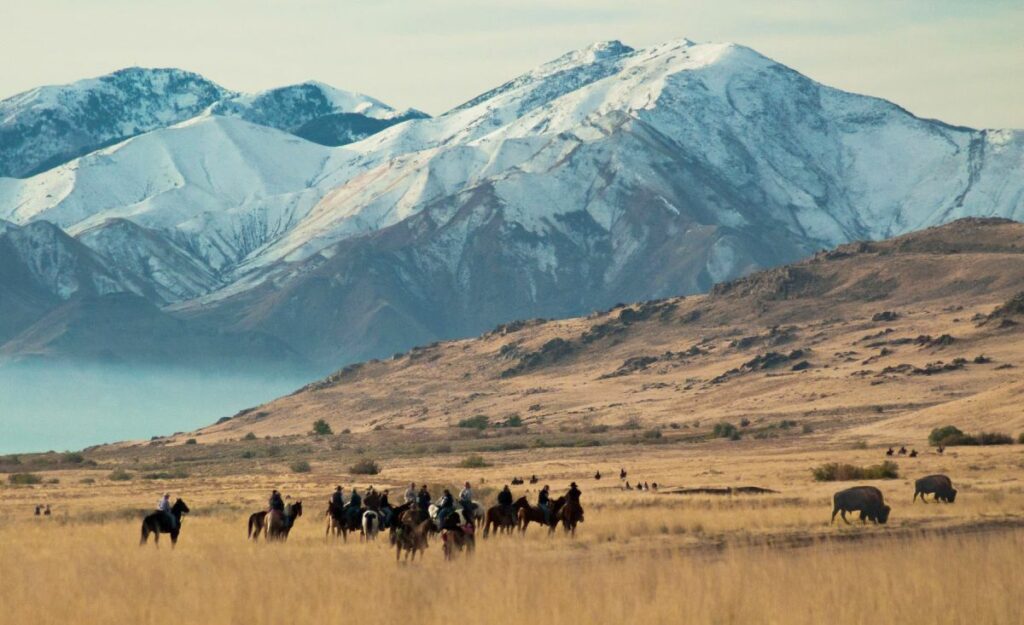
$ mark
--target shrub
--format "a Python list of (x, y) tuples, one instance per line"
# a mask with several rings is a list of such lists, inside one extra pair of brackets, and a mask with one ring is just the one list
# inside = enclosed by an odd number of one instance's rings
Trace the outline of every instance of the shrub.
[(282, 455), (283, 451), (282, 447), (276, 445), (272, 445), (266, 449), (266, 453), (268, 457), (276, 457)]
[(240, 457), (244, 459), (250, 459), (255, 458), (257, 454), (254, 450), (246, 450), (241, 453)]
[(374, 460), (367, 458), (362, 458), (349, 468), (350, 473), (358, 475), (375, 475), (380, 473), (381, 469), (380, 465)]
[(739, 435), (737, 428), (733, 424), (726, 422), (720, 422), (714, 426), (713, 431), (714, 438), (732, 438)]
[(1011, 436), (1005, 433), (993, 432), (982, 432), (975, 436), (978, 445), (1008, 445), (1013, 444), (1013, 440)]
[(475, 416), (460, 420), (458, 423), (458, 427), (463, 428), (468, 428), (482, 430), (487, 428), (489, 424), (489, 418), (485, 415), (475, 415)]
[(186, 445), (196, 445), (198, 441), (194, 438), (189, 438), (183, 443)]
[(501, 423), (501, 427), (521, 427), (523, 424), (523, 419), (518, 415), (512, 415), (507, 418)]
[(30, 473), (16, 473), (8, 476), (9, 483), (13, 485), (33, 485), (42, 483), (42, 478), (36, 474)]
[(69, 452), (62, 455), (61, 462), (67, 464), (81, 464), (85, 462), (85, 457), (81, 453), (73, 452)]
[(627, 430), (638, 430), (642, 428), (642, 424), (638, 416), (632, 416), (623, 423), (622, 429)]
[(458, 466), (462, 468), (482, 468), (491, 466), (480, 454), (473, 454), (465, 458), (458, 463)]
[(252, 440), (256, 440), (257, 436), (252, 432), (248, 432), (243, 438), (243, 440), (251, 441)]
[(586, 432), (592, 434), (599, 434), (608, 432), (609, 426), (601, 424), (591, 425), (587, 427)]
[(313, 423), (312, 428), (311, 434), (320, 436), (327, 435), (332, 435), (333, 431), (330, 425), (323, 419), (319, 419)]
[(968, 437), (958, 428), (952, 425), (948, 425), (943, 427), (933, 429), (929, 435), (928, 440), (930, 445), (937, 446), (962, 445)]
[(1004, 445), (1013, 444), (1013, 438), (1008, 434), (996, 432), (982, 432), (975, 435), (966, 434), (952, 425), (934, 429), (929, 436), (929, 443), (933, 445), (954, 446), (995, 445)]
[(299, 460), (290, 464), (290, 468), (292, 472), (297, 473), (308, 473), (312, 471), (311, 466), (308, 461), (303, 460)]
[(652, 440), (661, 439), (662, 437), (662, 433), (660, 429), (655, 428), (644, 431), (642, 435), (644, 439)]
[(827, 463), (811, 470), (816, 481), (842, 481), (872, 479), (898, 479), (898, 465), (891, 461), (886, 461), (881, 464), (864, 467), (849, 464)]
[(751, 423), (751, 421), (747, 418), (745, 417), (740, 419), (740, 426), (744, 428), (748, 427)]
[(131, 480), (133, 476), (129, 473), (123, 469), (119, 468), (113, 471), (108, 475), (108, 479), (112, 481), (127, 481)]

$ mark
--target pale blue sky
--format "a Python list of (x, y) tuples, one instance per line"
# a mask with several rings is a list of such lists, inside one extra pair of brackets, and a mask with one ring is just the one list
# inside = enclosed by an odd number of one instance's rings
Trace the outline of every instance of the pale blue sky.
[(564, 52), (599, 40), (618, 39), (636, 47), (684, 37), (700, 41), (741, 42), (826, 84), (890, 99), (919, 115), (976, 127), (1024, 127), (1024, 2), (1017, 0), (852, 0), (846, 1), (692, 0), (4, 0), (0, 15), (3, 69), (0, 73), (0, 98), (42, 84), (67, 82), (131, 65), (180, 67), (199, 72), (229, 88), (248, 91), (313, 79), (369, 94), (400, 107), (413, 106), (436, 114)]

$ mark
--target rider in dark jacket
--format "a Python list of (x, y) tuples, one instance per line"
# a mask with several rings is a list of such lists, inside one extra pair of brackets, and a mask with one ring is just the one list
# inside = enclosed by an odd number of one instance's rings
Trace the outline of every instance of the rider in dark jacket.
[(508, 485), (505, 485), (503, 489), (498, 493), (497, 500), (498, 505), (502, 508), (503, 512), (508, 518), (510, 522), (514, 519), (513, 508), (512, 510), (513, 502), (513, 496)]
[(343, 488), (339, 485), (331, 496), (330, 503), (333, 509), (340, 511), (344, 507)]
[(351, 492), (351, 496), (348, 505), (348, 507), (358, 510), (362, 507), (362, 499), (357, 490), (354, 487)]
[(285, 505), (283, 500), (279, 492), (275, 489), (273, 490), (268, 502), (268, 509), (272, 511), (275, 510), (282, 512), (284, 511)]
[(388, 499), (389, 491), (386, 489), (381, 492), (379, 502), (379, 508), (382, 518), (382, 526), (389, 528), (392, 514), (392, 508)]
[(424, 484), (417, 495), (417, 505), (420, 510), (425, 512), (428, 511), (431, 501), (431, 496), (425, 484)]
[(549, 490), (549, 486), (545, 485), (538, 494), (538, 507), (543, 511), (546, 524), (550, 524), (550, 513)]
[(438, 526), (443, 527), (446, 518), (450, 513), (454, 511), (454, 497), (448, 489), (445, 489), (442, 496), (438, 502)]

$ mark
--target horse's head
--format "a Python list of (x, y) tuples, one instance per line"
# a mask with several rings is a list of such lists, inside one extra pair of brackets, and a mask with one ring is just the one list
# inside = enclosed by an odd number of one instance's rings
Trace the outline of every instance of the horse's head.
[(175, 503), (171, 508), (172, 512), (178, 515), (189, 513), (190, 509), (187, 505), (182, 499), (178, 498)]
[(522, 496), (513, 503), (513, 507), (518, 509), (519, 508), (530, 507), (526, 496)]
[(302, 515), (302, 501), (300, 500), (290, 504), (291, 512), (291, 516), (296, 517), (296, 518)]

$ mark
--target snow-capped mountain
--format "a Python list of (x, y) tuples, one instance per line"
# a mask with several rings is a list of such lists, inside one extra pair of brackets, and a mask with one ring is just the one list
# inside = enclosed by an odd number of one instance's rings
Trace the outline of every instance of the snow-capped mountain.
[(101, 77), (83, 80), (67, 85), (40, 87), (0, 101), (0, 176), (24, 177), (39, 172), (120, 140), (157, 128), (165, 127), (193, 117), (214, 103), (233, 94), (197, 74), (176, 69), (127, 68)]
[(17, 223), (50, 220), (141, 281), (159, 303), (213, 327), (273, 334), (322, 366), (391, 353), (417, 343), (480, 332), (498, 322), (521, 317), (575, 315), (623, 301), (707, 290), (714, 283), (854, 239), (887, 237), (968, 216), (1024, 217), (1024, 132), (969, 129), (918, 118), (890, 102), (828, 88), (743, 46), (682, 41), (641, 49), (607, 41), (560, 57), (438, 117), (407, 120), (349, 145), (330, 148), (294, 137), (303, 129), (342, 114), (384, 121), (395, 112), (374, 100), (312, 83), (256, 95), (226, 97), (192, 120), (137, 136), (25, 180), (0, 179), (0, 217)]
[(342, 90), (317, 82), (307, 82), (248, 95), (243, 95), (221, 101), (210, 107), (211, 114), (237, 117), (253, 123), (280, 129), (323, 145), (334, 146), (342, 145), (363, 139), (390, 126), (409, 119), (426, 118), (427, 114), (414, 110), (398, 111), (378, 100), (362, 94)]

